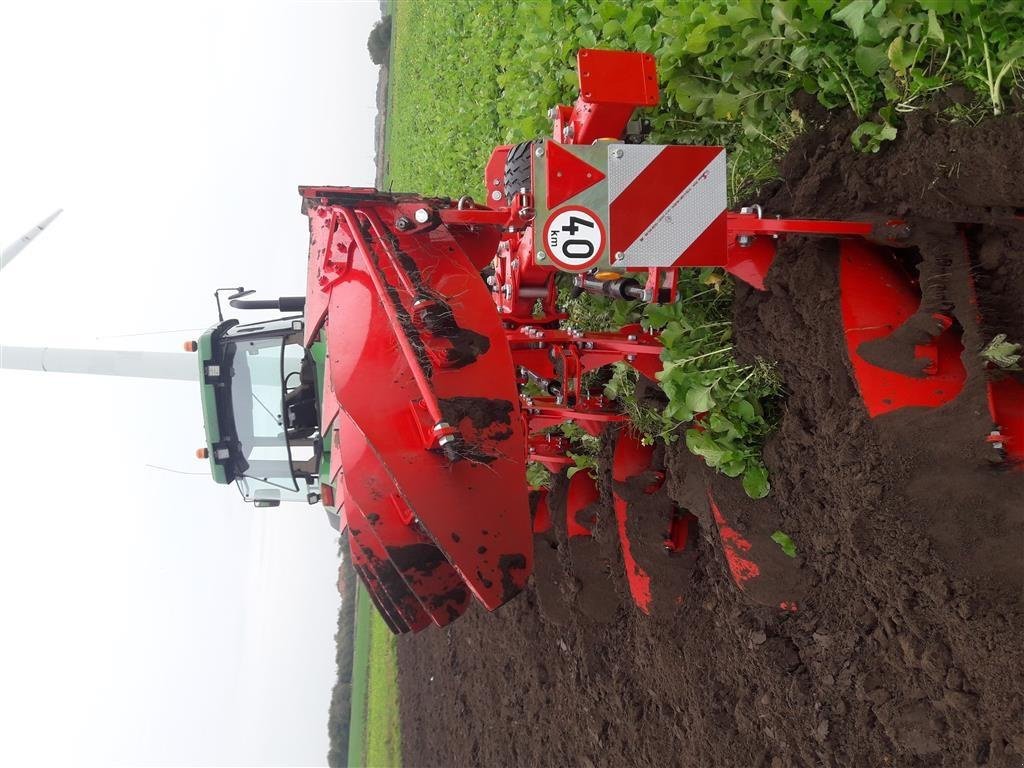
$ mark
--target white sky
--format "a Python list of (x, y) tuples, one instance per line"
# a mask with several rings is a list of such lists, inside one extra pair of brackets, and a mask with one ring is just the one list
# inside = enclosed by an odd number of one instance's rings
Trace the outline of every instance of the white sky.
[[(214, 485), (208, 478), (149, 470), (146, 463), (202, 473), (192, 453), (203, 441), (198, 395), (194, 384), (1, 371), (0, 521), (0, 765), (321, 765), (327, 752), (326, 716), (335, 673), (337, 543), (321, 508), (295, 504), (259, 511), (242, 502), (234, 488)], [(295, 187), (300, 184), (372, 185), (376, 70), (367, 57), (366, 38), (380, 11), (376, 2), (168, 3), (33, 3), (25, 1), (0, 5), (0, 246), (13, 240), (59, 206), (65, 213), (0, 275), (0, 343), (177, 351), (191, 332), (112, 339), (110, 335), (206, 327), (214, 321), (213, 288), (241, 284), (272, 296), (303, 292), (307, 231)]]

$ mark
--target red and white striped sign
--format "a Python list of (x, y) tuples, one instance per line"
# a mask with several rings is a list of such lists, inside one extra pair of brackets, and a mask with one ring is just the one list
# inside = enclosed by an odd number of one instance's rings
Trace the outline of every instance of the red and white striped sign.
[(609, 145), (608, 172), (609, 229), (610, 247), (616, 266), (635, 267), (684, 266), (689, 263), (708, 264), (724, 260), (726, 244), (726, 153), (722, 147), (635, 145)]

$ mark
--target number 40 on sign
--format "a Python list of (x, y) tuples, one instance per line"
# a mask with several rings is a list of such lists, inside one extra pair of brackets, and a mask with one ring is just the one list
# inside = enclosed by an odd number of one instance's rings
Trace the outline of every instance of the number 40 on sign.
[(588, 209), (578, 206), (567, 206), (552, 213), (545, 225), (544, 240), (548, 247), (552, 261), (561, 268), (572, 271), (579, 271), (589, 268), (600, 259), (604, 244), (604, 227), (598, 218)]

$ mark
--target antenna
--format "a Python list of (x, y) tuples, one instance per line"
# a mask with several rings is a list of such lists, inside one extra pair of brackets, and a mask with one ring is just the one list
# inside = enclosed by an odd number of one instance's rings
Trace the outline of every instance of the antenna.
[(58, 209), (17, 240), (5, 247), (0, 255), (0, 270), (7, 266), (21, 251), (51, 223), (62, 213), (63, 209)]

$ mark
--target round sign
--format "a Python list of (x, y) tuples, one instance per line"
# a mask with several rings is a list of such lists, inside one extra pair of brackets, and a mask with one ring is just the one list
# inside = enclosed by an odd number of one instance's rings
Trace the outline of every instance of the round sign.
[(552, 212), (545, 225), (543, 234), (546, 251), (554, 265), (565, 271), (582, 271), (594, 265), (601, 257), (604, 247), (605, 233), (603, 225), (598, 217), (590, 210), (581, 206), (566, 206)]

